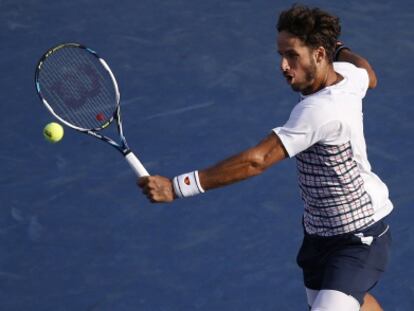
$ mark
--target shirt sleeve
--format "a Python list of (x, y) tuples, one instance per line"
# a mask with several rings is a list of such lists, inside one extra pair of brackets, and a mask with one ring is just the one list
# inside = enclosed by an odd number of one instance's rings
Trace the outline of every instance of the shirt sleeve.
[(346, 130), (344, 126), (339, 120), (335, 120), (331, 118), (326, 118), (326, 113), (324, 113), (324, 109), (313, 107), (312, 104), (308, 105), (307, 103), (299, 103), (293, 110), (287, 122), (281, 127), (274, 128), (273, 131), (280, 139), (290, 158), (293, 157), (297, 154), (307, 149), (316, 143), (335, 144), (341, 141), (345, 142), (344, 135)]

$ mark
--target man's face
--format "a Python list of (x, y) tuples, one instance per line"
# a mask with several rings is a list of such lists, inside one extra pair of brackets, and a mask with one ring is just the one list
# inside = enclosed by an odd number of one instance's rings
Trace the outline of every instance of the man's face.
[(281, 57), (280, 62), (280, 68), (287, 82), (292, 88), (294, 91), (303, 93), (304, 95), (312, 93), (317, 71), (316, 63), (312, 53), (311, 49), (304, 45), (303, 41), (286, 31), (281, 31), (278, 36), (277, 43), (279, 53)]

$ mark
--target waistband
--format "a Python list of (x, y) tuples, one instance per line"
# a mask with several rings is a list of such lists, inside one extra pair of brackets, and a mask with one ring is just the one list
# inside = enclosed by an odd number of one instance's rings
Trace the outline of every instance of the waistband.
[(363, 240), (369, 241), (370, 239), (372, 243), (373, 238), (377, 238), (382, 236), (382, 235), (386, 234), (389, 229), (389, 225), (385, 221), (385, 219), (382, 219), (372, 224), (367, 227), (359, 229), (353, 232), (332, 236), (326, 236), (312, 235), (305, 233), (305, 238), (313, 240), (322, 240), (326, 241), (346, 239), (350, 237), (355, 236), (362, 239), (360, 240), (365, 244)]

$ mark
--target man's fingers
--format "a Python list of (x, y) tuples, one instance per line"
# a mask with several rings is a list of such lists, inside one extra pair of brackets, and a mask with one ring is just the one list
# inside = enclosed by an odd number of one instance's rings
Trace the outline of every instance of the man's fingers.
[(156, 198), (157, 196), (157, 186), (155, 180), (155, 179), (150, 176), (146, 176), (138, 179), (137, 183), (140, 188), (142, 189), (142, 193), (153, 203), (157, 202)]
[(151, 176), (146, 176), (144, 177), (140, 177), (137, 181), (138, 186), (142, 188), (146, 186), (148, 184), (149, 178)]
[(142, 193), (153, 203), (170, 202), (174, 200), (174, 196), (171, 192), (172, 187), (169, 179), (165, 177), (159, 176), (145, 176), (147, 177), (142, 177), (137, 180), (137, 185), (142, 189)]

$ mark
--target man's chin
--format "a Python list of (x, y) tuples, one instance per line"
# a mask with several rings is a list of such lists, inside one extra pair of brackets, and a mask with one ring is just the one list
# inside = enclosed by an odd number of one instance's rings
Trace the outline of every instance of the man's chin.
[(313, 89), (308, 85), (301, 84), (301, 85), (296, 84), (292, 84), (290, 85), (293, 91), (296, 92), (302, 93), (304, 95), (310, 94), (312, 93), (311, 89)]
[(302, 90), (302, 88), (301, 87), (297, 85), (292, 84), (290, 85), (293, 91), (296, 92), (301, 92)]

